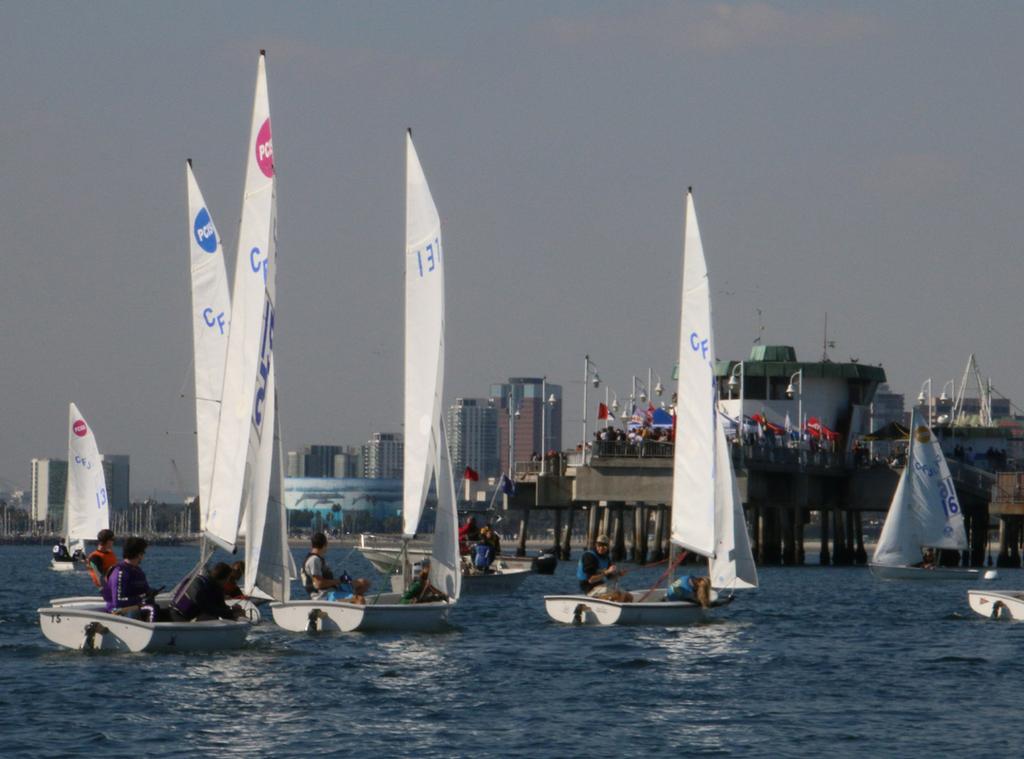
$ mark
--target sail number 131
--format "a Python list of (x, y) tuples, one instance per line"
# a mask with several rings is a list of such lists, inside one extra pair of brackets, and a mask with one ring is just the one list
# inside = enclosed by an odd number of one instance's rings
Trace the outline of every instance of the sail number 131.
[(441, 245), (439, 239), (435, 238), (433, 242), (427, 244), (423, 250), (417, 250), (415, 253), (419, 276), (423, 277), (427, 274), (434, 271), (441, 262)]

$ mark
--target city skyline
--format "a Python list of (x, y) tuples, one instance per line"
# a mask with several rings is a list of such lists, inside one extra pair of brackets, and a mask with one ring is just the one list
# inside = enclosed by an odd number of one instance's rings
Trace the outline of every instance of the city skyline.
[(32, 457), (62, 457), (66, 403), (76, 401), (95, 429), (100, 449), (130, 453), (136, 494), (195, 486), (184, 162), (190, 156), (232, 268), (257, 50), (267, 48), (275, 164), (279, 171), (278, 377), (285, 448), (310, 440), (366, 440), (373, 430), (402, 431), (402, 132), (410, 125), (442, 219), (448, 267), (446, 408), (456, 397), (479, 397), (494, 377), (547, 375), (564, 386), (564, 443), (579, 426), (585, 353), (619, 395), (651, 366), (666, 385), (677, 357), (683, 194), (693, 184), (710, 273), (718, 359), (742, 360), (753, 343), (793, 345), (802, 361), (831, 357), (885, 366), (890, 386), (912, 399), (929, 376), (936, 386), (959, 375), (970, 352), (1003, 396), (1024, 398), (1024, 380), (1013, 338), (1024, 322), (1017, 304), (1022, 232), (1015, 192), (1024, 162), (1017, 135), (1024, 108), (1005, 78), (1023, 64), (1024, 8), (880, 3), (706, 2), (620, 4), (588, 2), (495, 6), (460, 2), (405, 6), (254, 3), (205, 7), (201, 21), (177, 7), (112, 1), (95, 7), (13, 3), (0, 7), (0, 21), (13, 33), (0, 58), (13, 75), (0, 84), (5, 151), (0, 351), (5, 358), (0, 478), (25, 487)]

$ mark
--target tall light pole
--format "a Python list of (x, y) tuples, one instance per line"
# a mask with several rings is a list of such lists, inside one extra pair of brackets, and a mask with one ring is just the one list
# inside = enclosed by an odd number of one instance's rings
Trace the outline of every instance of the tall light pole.
[(585, 461), (585, 455), (588, 433), (587, 417), (588, 403), (588, 385), (592, 382), (595, 389), (599, 387), (600, 383), (600, 378), (597, 372), (596, 367), (590, 359), (589, 355), (585, 355), (585, 371), (583, 389), (582, 441), (581, 446), (581, 453)]
[(745, 458), (745, 442), (743, 438), (744, 430), (744, 362), (741, 361), (736, 364), (731, 371), (727, 385), (729, 394), (729, 399), (731, 400), (733, 390), (737, 388), (737, 372), (739, 377), (738, 385), (740, 402), (740, 410), (737, 421), (738, 426), (737, 431), (737, 435), (739, 440), (740, 456), (739, 464), (741, 469), (743, 467)]
[(794, 380), (798, 380), (798, 387), (796, 391), (798, 396), (798, 425), (799, 439), (802, 444), (803, 427), (802, 410), (802, 380), (803, 382), (802, 368), (791, 376), (785, 392), (788, 399), (792, 399), (794, 392)]
[(508, 475), (510, 482), (514, 481), (514, 468), (515, 420), (521, 415), (515, 403), (514, 385), (512, 385), (509, 392), (508, 401), (509, 435), (509, 440)]
[[(932, 378), (929, 377), (922, 385), (917, 400), (918, 406), (927, 403), (928, 411), (928, 426), (931, 427), (932, 423), (933, 408), (932, 387)], [(924, 390), (927, 385), (928, 390), (926, 395)]]

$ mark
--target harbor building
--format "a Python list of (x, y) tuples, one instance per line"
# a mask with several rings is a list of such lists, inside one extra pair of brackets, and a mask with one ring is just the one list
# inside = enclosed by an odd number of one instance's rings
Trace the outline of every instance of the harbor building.
[(286, 476), (291, 477), (342, 478), (362, 476), (361, 451), (350, 446), (318, 444), (305, 446), (301, 451), (291, 451), (287, 452)]
[(539, 455), (551, 451), (560, 451), (562, 442), (562, 386), (550, 383), (542, 378), (510, 377), (507, 382), (492, 384), (490, 391), (491, 400), (497, 410), (498, 440), (501, 471), (509, 471), (509, 443), (514, 447), (513, 461), (528, 461), (534, 453)]
[(62, 519), (66, 495), (67, 471), (67, 461), (59, 459), (33, 458), (31, 462), (32, 472), (31, 515), (33, 522), (49, 522), (59, 525)]
[(492, 399), (480, 398), (457, 398), (447, 411), (446, 427), (450, 458), (454, 475), (457, 482), (466, 468), (470, 467), (477, 472), (482, 480), (499, 476), (500, 472), (498, 409)]
[(404, 448), (403, 437), (401, 433), (391, 433), (377, 432), (372, 434), (371, 439), (362, 447), (363, 477), (371, 479), (383, 478), (388, 479), (401, 479), (403, 475), (403, 460)]
[[(910, 417), (906, 410), (904, 394), (892, 392), (888, 384), (883, 383), (879, 385), (871, 405), (871, 430), (879, 429), (896, 422), (906, 428), (910, 426)], [(891, 441), (879, 441), (871, 443), (872, 456), (886, 458), (891, 454), (893, 445)]]
[(101, 454), (100, 458), (102, 463), (109, 502), (111, 510), (122, 510), (127, 509), (130, 503), (130, 456), (121, 454)]

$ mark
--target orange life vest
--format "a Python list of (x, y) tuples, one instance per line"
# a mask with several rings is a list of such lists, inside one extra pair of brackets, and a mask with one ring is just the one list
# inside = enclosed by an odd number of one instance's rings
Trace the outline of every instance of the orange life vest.
[[(102, 587), (109, 572), (117, 563), (117, 559), (113, 551), (103, 551), (96, 548), (87, 558), (87, 565), (89, 572), (96, 587)], [(100, 567), (102, 576), (98, 577), (96, 571), (96, 563)]]

